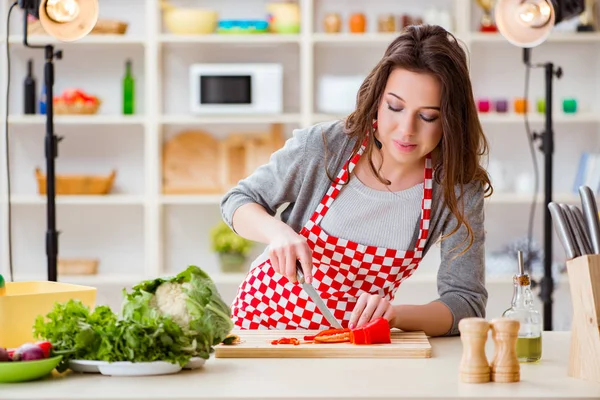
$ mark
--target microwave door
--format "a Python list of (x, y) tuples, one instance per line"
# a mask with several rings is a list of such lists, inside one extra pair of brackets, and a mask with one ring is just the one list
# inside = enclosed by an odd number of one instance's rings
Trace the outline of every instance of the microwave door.
[(200, 77), (200, 97), (199, 101), (201, 105), (217, 105), (234, 104), (247, 106), (252, 104), (252, 77), (249, 75), (204, 75)]

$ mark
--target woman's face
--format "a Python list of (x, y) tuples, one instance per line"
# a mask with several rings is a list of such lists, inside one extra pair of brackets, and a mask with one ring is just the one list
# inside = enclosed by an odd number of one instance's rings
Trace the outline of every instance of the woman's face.
[(402, 164), (420, 163), (422, 159), (436, 147), (441, 139), (442, 133), (442, 127), (440, 111), (441, 93), (440, 83), (432, 75), (412, 72), (397, 68), (392, 71), (388, 79), (378, 111), (377, 123), (378, 127), (377, 137), (381, 142), (385, 159), (393, 160), (397, 163)]

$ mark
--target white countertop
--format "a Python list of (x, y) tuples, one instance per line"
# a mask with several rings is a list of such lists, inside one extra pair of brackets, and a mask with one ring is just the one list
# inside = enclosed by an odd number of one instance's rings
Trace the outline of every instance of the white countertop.
[[(200, 369), (167, 376), (127, 378), (67, 373), (60, 377), (53, 377), (40, 381), (6, 385), (0, 384), (0, 400), (66, 400), (99, 399), (114, 400), (137, 399), (151, 400), (184, 399), (327, 399), (453, 399), (458, 398), (531, 399), (600, 399), (600, 384), (567, 377), (567, 367), (570, 332), (545, 332), (543, 338), (543, 359), (537, 364), (521, 364), (521, 381), (516, 383), (465, 384), (459, 381), (458, 372), (462, 351), (461, 338), (431, 338), (432, 358), (426, 359), (222, 359), (212, 358)], [(489, 358), (493, 353), (492, 340), (488, 340), (486, 351)]]

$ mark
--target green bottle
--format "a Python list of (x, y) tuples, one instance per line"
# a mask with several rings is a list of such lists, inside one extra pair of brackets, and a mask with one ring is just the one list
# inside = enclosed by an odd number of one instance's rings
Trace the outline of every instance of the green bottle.
[(123, 98), (123, 114), (128, 115), (134, 114), (135, 106), (135, 81), (133, 76), (131, 72), (131, 60), (126, 60), (126, 70), (125, 75), (122, 82)]

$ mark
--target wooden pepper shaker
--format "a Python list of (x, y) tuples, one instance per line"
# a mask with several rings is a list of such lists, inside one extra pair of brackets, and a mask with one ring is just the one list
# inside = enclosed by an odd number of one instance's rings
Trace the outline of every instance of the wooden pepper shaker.
[(494, 345), (496, 355), (491, 367), (491, 380), (495, 382), (505, 383), (512, 382), (518, 382), (520, 379), (520, 366), (516, 351), (516, 345), (520, 324), (518, 320), (507, 318), (499, 318), (491, 321), (491, 328), (495, 333), (493, 336), (495, 341)]
[(490, 325), (488, 321), (483, 318), (472, 317), (461, 319), (458, 326), (461, 336), (461, 341), (463, 345), (463, 352), (459, 372), (461, 381), (465, 383), (485, 383), (490, 381), (490, 366), (485, 353), (485, 346), (488, 336)]

